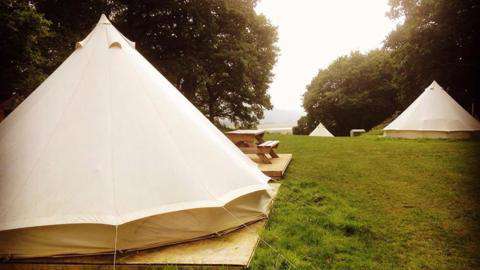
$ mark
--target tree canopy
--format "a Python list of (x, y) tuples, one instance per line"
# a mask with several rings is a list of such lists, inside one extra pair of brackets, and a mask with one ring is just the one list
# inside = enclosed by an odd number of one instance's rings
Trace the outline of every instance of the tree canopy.
[(435, 80), (441, 85), (461, 104), (468, 110), (473, 102), (478, 104), (480, 97), (479, 93), (480, 83), (480, 69), (479, 65), (480, 57), (480, 2), (476, 0), (390, 0), (391, 8), (389, 16), (393, 18), (404, 17), (404, 23), (391, 33), (385, 41), (385, 47), (392, 52), (392, 57), (396, 67), (395, 82), (398, 86), (398, 107), (403, 108), (412, 102), (421, 92), (425, 87)]
[[(36, 62), (32, 65), (39, 70), (43, 78), (52, 72), (73, 50), (75, 41), (83, 39), (98, 21), (101, 13), (105, 13), (120, 31), (136, 43), (136, 48), (174, 85), (213, 122), (217, 122), (219, 118), (226, 118), (239, 125), (248, 126), (254, 125), (263, 115), (263, 110), (272, 108), (267, 90), (273, 76), (272, 69), (277, 57), (278, 51), (276, 46), (277, 32), (264, 16), (255, 13), (256, 0), (207, 0), (203, 1), (181, 0), (149, 1), (114, 0), (90, 0), (84, 1), (62, 0), (35, 0), (25, 2), (31, 12), (40, 18), (44, 24), (43, 28), (32, 25), (36, 32), (44, 29), (45, 33), (36, 43), (30, 43), (46, 61)], [(21, 95), (24, 99), (36, 87), (41, 80), (22, 84)], [(0, 89), (2, 100), (9, 98), (17, 88), (6, 85)], [(10, 76), (7, 81), (14, 85), (25, 79), (21, 76)], [(13, 69), (2, 57), (2, 67), (8, 70)], [(23, 67), (28, 61), (20, 61), (18, 66)], [(12, 51), (24, 49), (9, 47)], [(7, 9), (2, 6), (2, 12), (7, 13)], [(12, 15), (11, 20), (19, 20)]]
[(339, 135), (348, 135), (349, 130), (356, 127), (360, 128), (374, 125), (383, 120), (394, 112), (395, 89), (392, 83), (393, 66), (388, 52), (384, 50), (374, 50), (367, 54), (363, 54), (359, 52), (354, 52), (349, 55), (338, 58), (326, 69), (320, 70), (318, 74), (307, 87), (307, 91), (304, 97), (303, 103), (307, 116), (298, 124), (301, 124), (297, 131), (306, 134), (316, 127), (320, 121), (333, 133)]
[(51, 35), (50, 28), (51, 23), (38, 13), (34, 6), (26, 1), (0, 0), (0, 62), (0, 109), (2, 104), (9, 100), (13, 100), (6, 109), (13, 110), (13, 105), (21, 101), (24, 90), (38, 84), (45, 79), (45, 74), (42, 68), (48, 61), (43, 52), (43, 42)]
[(460, 104), (470, 111), (472, 107), (479, 108), (480, 69), (478, 64), (480, 60), (480, 15), (480, 3), (475, 0), (390, 0), (391, 9), (387, 16), (404, 21), (386, 37), (383, 48), (364, 54), (356, 52), (339, 58), (327, 68), (320, 71), (307, 88), (303, 103), (307, 116), (300, 120), (295, 132), (301, 134), (307, 134), (316, 127), (316, 123), (321, 122), (336, 135), (346, 135), (350, 129), (357, 128), (369, 129), (379, 124), (391, 114), (403, 110), (434, 80), (438, 81)]
[(277, 48), (273, 45), (276, 41), (276, 31), (263, 16), (256, 15), (254, 8), (256, 1), (248, 0), (233, 0), (177, 1), (173, 0), (163, 1), (146, 1), (139, 4), (135, 1), (123, 0), (124, 5), (129, 7), (116, 18), (118, 25), (130, 37), (139, 43), (139, 48), (152, 63), (177, 86), (179, 90), (213, 121), (218, 118), (227, 118), (231, 121), (245, 125), (257, 122), (258, 118), (263, 117), (263, 110), (272, 108), (267, 90), (272, 77), (271, 71), (276, 60)]

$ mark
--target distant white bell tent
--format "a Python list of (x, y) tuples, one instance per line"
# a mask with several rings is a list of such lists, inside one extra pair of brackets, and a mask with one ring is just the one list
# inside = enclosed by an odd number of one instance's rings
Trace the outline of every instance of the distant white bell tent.
[(113, 252), (115, 250), (134, 250), (193, 240), (223, 233), (265, 217), (270, 202), (268, 177), (210, 122), (134, 48), (134, 43), (127, 40), (103, 15), (91, 33), (76, 46), (76, 50), (16, 109), (0, 123), (0, 255), (14, 258)]
[(334, 135), (327, 130), (325, 126), (321, 123), (319, 123), (317, 127), (309, 134), (309, 136), (326, 137), (334, 137)]
[(384, 136), (388, 137), (407, 138), (445, 138), (462, 139), (469, 138), (480, 131), (480, 122), (471, 115), (452, 98), (435, 80), (409, 107), (392, 122), (384, 128)]

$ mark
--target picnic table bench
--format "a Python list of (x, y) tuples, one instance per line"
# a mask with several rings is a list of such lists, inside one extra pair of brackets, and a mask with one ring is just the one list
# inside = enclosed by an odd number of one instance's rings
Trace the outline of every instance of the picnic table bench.
[(236, 145), (238, 146), (243, 153), (248, 154), (256, 154), (259, 158), (261, 162), (267, 164), (271, 164), (270, 158), (278, 158), (278, 155), (273, 151), (279, 146), (279, 141), (275, 140), (269, 141), (264, 141), (263, 138), (265, 131), (263, 130), (234, 130), (226, 133), (227, 137)]

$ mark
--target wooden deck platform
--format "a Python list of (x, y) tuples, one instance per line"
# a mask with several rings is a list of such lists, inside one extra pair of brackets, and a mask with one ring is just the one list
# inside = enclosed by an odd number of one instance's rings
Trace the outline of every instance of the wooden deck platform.
[(247, 155), (254, 161), (256, 162), (262, 172), (268, 176), (272, 177), (274, 179), (282, 179), (292, 159), (292, 154), (278, 154), (279, 157), (270, 159), (270, 160), (273, 163), (269, 164), (260, 163), (260, 162), (259, 158), (255, 155), (251, 154)]
[[(116, 266), (116, 270), (162, 269), (162, 267), (169, 269), (245, 269), (249, 264), (259, 240), (259, 232), (266, 225), (266, 220), (262, 220), (227, 234), (223, 236), (186, 243), (156, 248), (140, 251), (129, 252), (121, 254), (117, 254)], [(95, 270), (100, 270), (113, 269), (113, 255), (99, 255), (95, 256), (86, 256), (55, 258), (43, 258), (13, 261), (6, 263), (0, 263), (0, 270)], [(281, 185), (277, 183), (271, 183), (273, 190), (271, 195), (275, 198)]]

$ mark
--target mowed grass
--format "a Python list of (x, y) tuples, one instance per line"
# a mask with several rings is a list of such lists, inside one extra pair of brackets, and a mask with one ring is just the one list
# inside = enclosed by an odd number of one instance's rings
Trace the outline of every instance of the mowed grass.
[(277, 139), (281, 141), (279, 153), (293, 153), (293, 159), (275, 202), (266, 228), (261, 234), (266, 244), (261, 241), (251, 264), (251, 269), (480, 269), (480, 141), (416, 140), (387, 139), (368, 135), (355, 138), (327, 138), (280, 135), (268, 135), (267, 139)]

